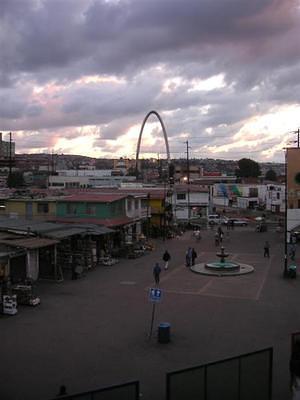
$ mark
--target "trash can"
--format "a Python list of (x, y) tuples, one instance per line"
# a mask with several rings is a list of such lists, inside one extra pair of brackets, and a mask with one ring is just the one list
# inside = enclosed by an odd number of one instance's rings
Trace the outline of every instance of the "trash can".
[(168, 343), (170, 340), (170, 323), (164, 322), (166, 323), (160, 323), (158, 329), (158, 342), (161, 343)]

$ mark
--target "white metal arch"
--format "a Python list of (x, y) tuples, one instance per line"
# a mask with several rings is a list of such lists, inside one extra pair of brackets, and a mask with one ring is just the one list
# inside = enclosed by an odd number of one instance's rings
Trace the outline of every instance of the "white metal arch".
[(141, 141), (144, 128), (145, 125), (150, 115), (154, 114), (158, 119), (161, 125), (165, 141), (168, 165), (170, 162), (170, 156), (168, 140), (166, 130), (163, 122), (161, 117), (160, 116), (157, 111), (151, 110), (146, 116), (143, 121), (140, 131), (137, 145), (136, 156), (136, 170), (138, 173), (138, 164), (140, 149)]

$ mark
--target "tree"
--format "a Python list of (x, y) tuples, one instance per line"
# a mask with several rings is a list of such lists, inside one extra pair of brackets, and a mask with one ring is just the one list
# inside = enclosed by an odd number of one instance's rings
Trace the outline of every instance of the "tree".
[(277, 179), (277, 175), (275, 171), (271, 169), (267, 171), (265, 177), (266, 180), (272, 181), (276, 181)]
[(239, 177), (258, 177), (261, 173), (259, 164), (256, 162), (252, 160), (247, 158), (243, 158), (238, 161), (238, 167), (239, 167), (236, 171), (236, 175)]
[(16, 188), (23, 187), (24, 185), (24, 180), (23, 175), (21, 172), (17, 171), (13, 172), (12, 172), (8, 175), (7, 182), (7, 186), (10, 188)]

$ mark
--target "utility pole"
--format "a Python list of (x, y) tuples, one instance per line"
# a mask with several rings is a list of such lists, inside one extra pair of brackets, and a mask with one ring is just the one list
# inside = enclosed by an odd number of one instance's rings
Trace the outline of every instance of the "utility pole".
[(9, 176), (11, 176), (12, 172), (12, 132), (10, 132), (9, 135)]
[(297, 148), (299, 148), (300, 146), (300, 141), (299, 143), (300, 135), (300, 130), (298, 127), (298, 130), (293, 132), (294, 133), (298, 134), (297, 135)]
[(190, 173), (189, 156), (189, 144), (188, 140), (184, 143), (186, 143), (186, 147), (187, 161), (187, 186), (188, 184), (187, 192), (187, 196), (188, 214), (188, 224), (190, 224)]

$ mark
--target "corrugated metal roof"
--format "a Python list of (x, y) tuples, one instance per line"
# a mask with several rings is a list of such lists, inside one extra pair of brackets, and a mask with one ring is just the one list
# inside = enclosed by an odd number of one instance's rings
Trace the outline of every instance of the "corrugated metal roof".
[(35, 249), (39, 248), (46, 247), (59, 243), (59, 242), (60, 241), (51, 239), (34, 237), (35, 238), (29, 237), (31, 238), (26, 238), (11, 240), (0, 239), (0, 244), (4, 244), (13, 247), (21, 247), (29, 249)]
[(0, 217), (0, 229), (9, 229), (17, 231), (27, 232), (29, 227), (31, 232), (38, 233), (38, 234), (57, 229), (64, 228), (64, 224), (57, 224), (49, 222), (21, 219), (23, 218), (16, 218)]
[(56, 239), (62, 239), (73, 236), (82, 234), (87, 231), (85, 230), (87, 229), (72, 227), (70, 225), (69, 229), (68, 227), (64, 229), (56, 230), (49, 232), (45, 235), (48, 237)]
[(47, 233), (47, 237), (55, 238), (57, 239), (61, 239), (69, 237), (76, 235), (102, 235), (111, 233), (115, 233), (114, 232), (113, 230), (103, 226), (103, 227), (95, 225), (89, 224), (91, 225), (87, 225), (83, 224), (82, 226), (72, 224), (68, 226), (68, 224), (64, 224), (64, 229), (61, 229), (53, 231)]
[(127, 196), (123, 194), (95, 193), (86, 193), (82, 194), (77, 194), (66, 196), (65, 196), (61, 199), (56, 200), (59, 202), (69, 201), (67, 202), (113, 202), (127, 197)]
[(77, 220), (75, 224), (63, 223), (47, 222), (30, 220), (22, 219), (15, 219), (4, 217), (5, 218), (0, 217), (0, 231), (12, 231), (17, 232), (28, 233), (28, 229), (32, 233), (58, 239), (69, 237), (80, 234), (101, 235), (110, 233), (114, 232), (113, 230), (108, 228), (104, 226), (100, 226), (95, 224), (91, 224), (81, 223)]
[(133, 222), (134, 220), (133, 218), (125, 217), (112, 219), (108, 219), (86, 218), (78, 218), (58, 217), (54, 217), (56, 221), (63, 223), (62, 222), (79, 224), (80, 222), (83, 224), (90, 224), (92, 223), (97, 225), (101, 225), (105, 227), (115, 227), (129, 224)]

